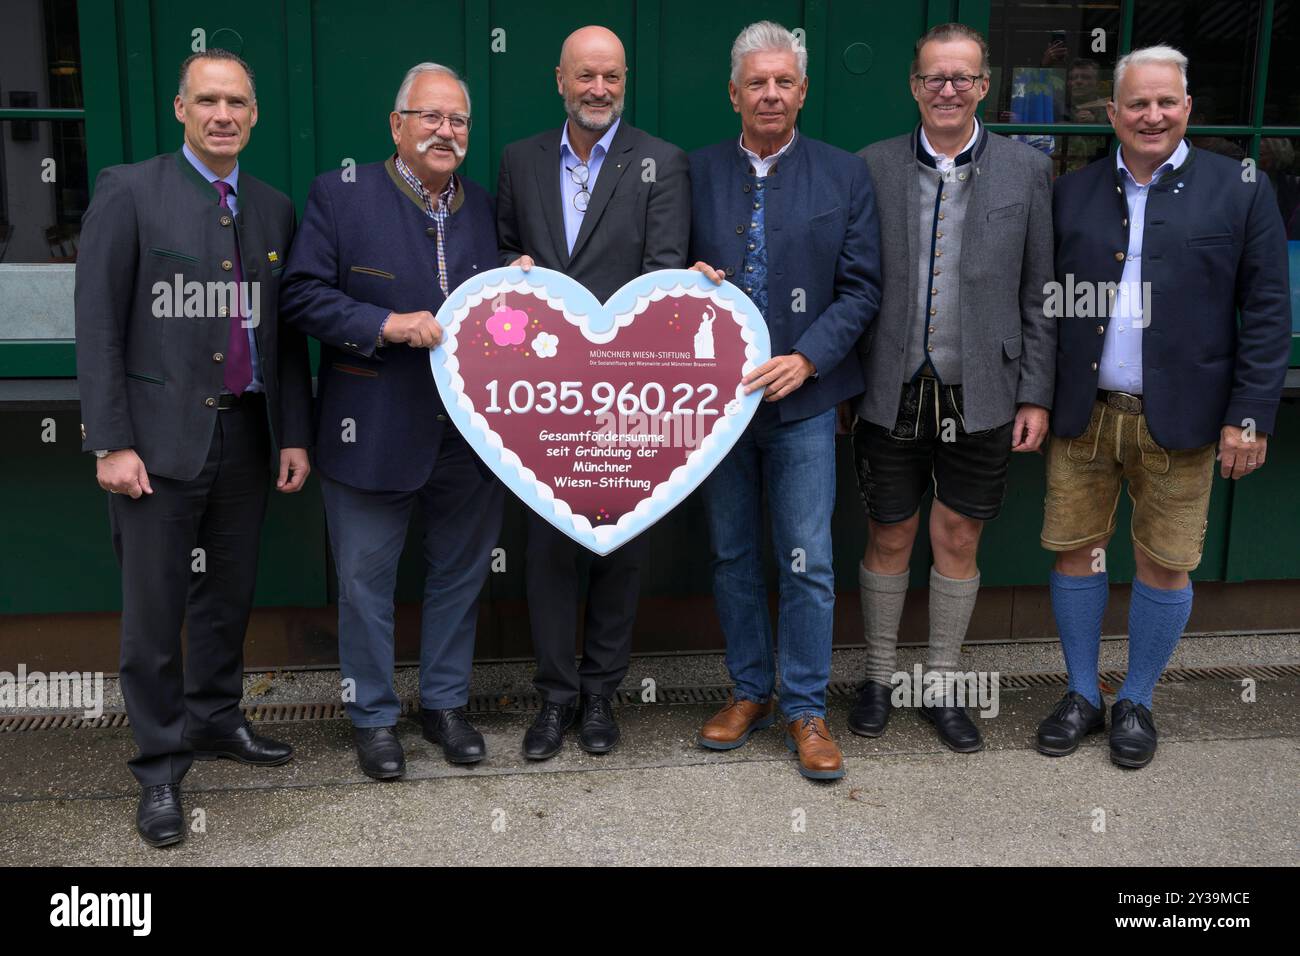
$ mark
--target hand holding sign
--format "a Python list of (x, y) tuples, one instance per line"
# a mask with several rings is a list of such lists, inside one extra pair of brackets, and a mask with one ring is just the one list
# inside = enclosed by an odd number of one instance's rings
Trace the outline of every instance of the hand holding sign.
[(668, 269), (638, 277), (602, 305), (583, 287), (560, 273), (534, 266), (526, 272), (514, 266), (478, 274), (453, 292), (436, 316), (444, 334), (443, 347), (431, 353), (433, 374), (449, 416), (474, 449), (512, 491), (550, 523), (596, 553), (607, 554), (647, 528), (683, 500), (727, 454), (757, 409), (760, 393), (747, 394), (741, 380), (768, 361), (770, 349), (766, 327), (753, 304), (734, 285), (715, 285), (693, 271)]

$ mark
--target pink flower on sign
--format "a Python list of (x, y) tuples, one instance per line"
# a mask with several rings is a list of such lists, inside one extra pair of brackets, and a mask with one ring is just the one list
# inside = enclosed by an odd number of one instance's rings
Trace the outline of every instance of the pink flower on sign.
[(494, 341), (497, 346), (507, 346), (518, 345), (524, 341), (528, 316), (523, 311), (515, 309), (500, 309), (487, 322), (486, 326)]

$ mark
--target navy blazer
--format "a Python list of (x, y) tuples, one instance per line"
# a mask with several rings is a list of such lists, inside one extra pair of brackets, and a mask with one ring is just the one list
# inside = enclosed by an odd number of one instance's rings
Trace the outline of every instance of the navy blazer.
[[(860, 157), (801, 134), (766, 179), (765, 235), (768, 252), (768, 325), (773, 356), (799, 352), (813, 363), (818, 374), (777, 403), (782, 423), (811, 417), (863, 392), (862, 368), (854, 348), (875, 318), (881, 301), (880, 233), (873, 186), (867, 163)], [(734, 138), (691, 153), (692, 216), (691, 261), (702, 261), (724, 272), (732, 282), (743, 265), (752, 199), (748, 191), (749, 164)]]
[[(1142, 254), (1142, 281), (1150, 284), (1150, 322), (1142, 331), (1144, 410), (1151, 435), (1164, 449), (1190, 449), (1216, 442), (1225, 423), (1240, 427), (1249, 418), (1259, 433), (1272, 434), (1289, 357), (1291, 330), (1286, 236), (1273, 189), (1265, 175), (1246, 182), (1240, 161), (1192, 146), (1183, 167), (1167, 172), (1149, 189)], [(1057, 281), (1068, 289), (1067, 275), (1077, 289), (1082, 282), (1120, 282), (1128, 243), (1128, 208), (1114, 153), (1057, 180), (1054, 189), (1055, 265)], [(1076, 437), (1086, 430), (1095, 399), (1108, 316), (1059, 318), (1056, 384), (1051, 431), (1060, 437)]]
[[(390, 313), (437, 312), (444, 300), (437, 276), (435, 224), (412, 189), (396, 173), (390, 161), (357, 166), (355, 182), (345, 182), (338, 170), (322, 174), (312, 182), (304, 215), (281, 285), (281, 312), (287, 322), (322, 342), (316, 409), (316, 465), (327, 477), (360, 489), (376, 491), (410, 491), (422, 487), (431, 477), (448, 420), (433, 379), (428, 350), (397, 343), (376, 347), (380, 327)], [(490, 196), (477, 184), (458, 176), (460, 190), (446, 224), (448, 288), (452, 290), (476, 273), (495, 267), (497, 254), (494, 212)]]

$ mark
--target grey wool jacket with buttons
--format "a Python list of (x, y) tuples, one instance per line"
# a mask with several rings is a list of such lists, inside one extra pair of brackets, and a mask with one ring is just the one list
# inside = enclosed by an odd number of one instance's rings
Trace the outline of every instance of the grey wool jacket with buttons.
[[(1045, 287), (1054, 279), (1051, 160), (1039, 151), (982, 128), (965, 171), (970, 176), (961, 227), (957, 290), (963, 415), (967, 432), (983, 431), (1012, 421), (1021, 403), (1051, 407), (1055, 372), (1056, 320), (1044, 314)], [(867, 161), (876, 189), (881, 235), (890, 239), (882, 245), (883, 297), (873, 331), (859, 342), (858, 353), (863, 369), (866, 389), (855, 407), (859, 417), (889, 429), (895, 425), (902, 386), (917, 370), (908, 361), (909, 340), (923, 341), (928, 318), (920, 288), (921, 257), (931, 264), (932, 248), (920, 248), (921, 180), (917, 163), (919, 125), (913, 132), (869, 145), (858, 153)]]

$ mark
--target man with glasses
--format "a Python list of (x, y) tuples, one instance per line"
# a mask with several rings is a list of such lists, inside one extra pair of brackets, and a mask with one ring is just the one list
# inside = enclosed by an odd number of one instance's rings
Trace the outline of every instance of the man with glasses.
[(1120, 145), (1116, 152), (1056, 181), (1054, 203), (1057, 282), (1090, 294), (1101, 310), (1067, 308), (1061, 318), (1041, 546), (1057, 554), (1049, 589), (1069, 678), (1069, 690), (1038, 727), (1037, 749), (1050, 757), (1072, 754), (1086, 735), (1105, 729), (1105, 709), (1097, 679), (1102, 623), (1108, 599), (1106, 548), (1116, 530), (1115, 516), (1124, 480), (1133, 503), (1131, 529), (1135, 569), (1128, 615), (1128, 669), (1110, 713), (1109, 756), (1118, 767), (1143, 768), (1154, 758), (1158, 736), (1151, 711), (1154, 689), (1190, 617), (1193, 595), (1189, 574), (1201, 561), (1216, 460), (1222, 477), (1239, 480), (1264, 467), (1288, 365), (1292, 325), (1285, 230), (1269, 178), (1248, 176), (1240, 162), (1190, 144), (1184, 138), (1192, 108), (1185, 55), (1169, 46), (1133, 50), (1118, 62), (1108, 115)]
[[(690, 226), (690, 196), (686, 156), (681, 150), (622, 121), (627, 73), (624, 47), (616, 35), (604, 27), (588, 26), (574, 32), (564, 42), (555, 76), (568, 118), (563, 126), (506, 146), (500, 165), (496, 212), (502, 264), (535, 265), (566, 273), (604, 302), (622, 285), (649, 271), (685, 266)], [(611, 700), (627, 671), (642, 566), (648, 541), (644, 534), (606, 557), (584, 555), (582, 547), (530, 512), (526, 564), (526, 588), (537, 667), (535, 682), (544, 706), (524, 738), (525, 757), (545, 760), (560, 751), (565, 730), (581, 717), (579, 744), (589, 753), (608, 753), (620, 739)], [(575, 665), (580, 561), (590, 568), (581, 665)]]
[(1052, 278), (1051, 165), (1047, 155), (985, 130), (975, 116), (989, 88), (988, 48), (981, 34), (967, 26), (951, 23), (934, 27), (916, 42), (910, 87), (921, 117), (913, 132), (871, 145), (862, 151), (878, 189), (882, 234), (896, 237), (883, 256), (884, 296), (872, 338), (861, 342), (860, 358), (867, 389), (857, 402), (854, 446), (859, 488), (868, 517), (869, 539), (858, 573), (868, 668), (848, 725), (855, 734), (873, 737), (883, 733), (890, 714), (898, 630), (910, 576), (909, 566), (924, 497), (933, 492), (928, 524), (932, 564), (929, 573), (929, 653), (926, 687), (943, 688), (943, 700), (919, 710), (948, 748), (963, 753), (982, 749), (982, 736), (955, 695), (960, 650), (980, 587), (976, 553), (983, 525), (1001, 511), (1011, 452), (1036, 452), (1046, 435), (1054, 372), (1055, 322), (1043, 313), (1044, 287)]
[(467, 152), (471, 122), (469, 91), (452, 69), (423, 62), (406, 73), (389, 118), (395, 153), (385, 161), (322, 174), (312, 184), (302, 225), (285, 273), (283, 305), (287, 321), (320, 340), (316, 457), (338, 578), (339, 644), (344, 696), (362, 771), (376, 780), (401, 777), (406, 765), (396, 729), (400, 705), (394, 686), (394, 589), (412, 506), (420, 504), (426, 571), (420, 645), (419, 699), (423, 735), (452, 763), (473, 764), (486, 756), (484, 738), (465, 718), (478, 604), (500, 525), (504, 490), (449, 422), (433, 380), (428, 350), (438, 346), (443, 332), (433, 316), (451, 291), (475, 273), (495, 266), (496, 242), (490, 197), (481, 187), (456, 173)]

